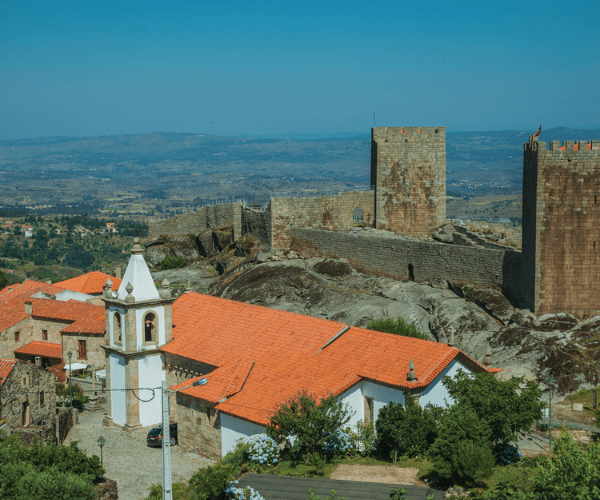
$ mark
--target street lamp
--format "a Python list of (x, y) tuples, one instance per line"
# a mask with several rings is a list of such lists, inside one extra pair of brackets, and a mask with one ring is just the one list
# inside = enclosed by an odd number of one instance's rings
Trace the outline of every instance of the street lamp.
[(549, 423), (549, 447), (551, 452), (553, 440), (552, 439), (552, 425), (551, 418), (552, 412), (551, 412), (552, 390), (552, 385), (554, 381), (550, 376), (547, 381), (547, 382), (549, 389), (549, 409), (548, 413)]
[(101, 435), (97, 440), (97, 442), (101, 449), (101, 466), (103, 469), (103, 446), (104, 446), (106, 441), (104, 437)]
[(206, 378), (202, 378), (189, 385), (175, 391), (169, 391), (166, 380), (162, 382), (162, 444), (163, 466), (163, 500), (173, 500), (172, 491), (171, 461), (170, 448), (170, 424), (169, 420), (170, 408), (170, 397), (177, 392), (193, 386), (204, 386), (208, 382)]
[(70, 406), (73, 407), (72, 386), (72, 362), (71, 360), (72, 356), (72, 352), (70, 351), (66, 354), (68, 355), (69, 363), (69, 380), (70, 400)]

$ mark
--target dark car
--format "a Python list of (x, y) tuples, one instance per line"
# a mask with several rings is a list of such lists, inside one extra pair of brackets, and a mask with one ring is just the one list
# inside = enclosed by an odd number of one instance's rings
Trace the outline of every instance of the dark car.
[[(155, 446), (162, 447), (162, 439), (163, 429), (162, 425), (159, 425), (150, 430), (147, 436), (147, 442), (148, 446)], [(170, 423), (170, 445), (173, 446), (177, 444), (177, 423)]]

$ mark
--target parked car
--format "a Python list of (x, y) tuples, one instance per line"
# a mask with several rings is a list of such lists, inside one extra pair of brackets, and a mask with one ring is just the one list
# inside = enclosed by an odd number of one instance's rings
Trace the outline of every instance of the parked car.
[[(162, 447), (162, 433), (163, 429), (162, 425), (158, 425), (149, 431), (147, 438), (147, 442), (148, 446), (155, 446)], [(170, 445), (173, 446), (177, 444), (177, 423), (170, 423)]]

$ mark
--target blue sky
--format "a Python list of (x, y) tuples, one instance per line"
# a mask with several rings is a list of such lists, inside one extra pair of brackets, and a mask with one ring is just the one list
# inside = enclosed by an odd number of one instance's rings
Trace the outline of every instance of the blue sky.
[(448, 130), (536, 129), (542, 122), (545, 128), (557, 126), (583, 127), (600, 126), (600, 2), (463, 2), (380, 2), (160, 1), (0, 1), (0, 139), (61, 135), (108, 135), (165, 131), (231, 135), (368, 132), (375, 116), (377, 126), (446, 126)]

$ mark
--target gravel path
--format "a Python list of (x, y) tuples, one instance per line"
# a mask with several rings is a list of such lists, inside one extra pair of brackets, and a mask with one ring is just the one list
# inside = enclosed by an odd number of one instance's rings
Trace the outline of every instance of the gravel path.
[[(144, 500), (149, 494), (151, 484), (162, 484), (162, 452), (160, 448), (149, 448), (146, 443), (146, 435), (151, 427), (131, 432), (127, 432), (115, 427), (106, 427), (102, 425), (103, 412), (91, 413), (85, 411), (79, 415), (79, 423), (70, 432), (64, 444), (68, 444), (73, 441), (79, 441), (79, 448), (83, 450), (90, 455), (100, 455), (100, 449), (97, 443), (97, 439), (101, 434), (107, 440), (103, 450), (104, 467), (106, 471), (106, 477), (117, 481), (120, 500)], [(176, 446), (171, 448), (172, 472), (172, 482), (186, 482), (200, 468), (208, 466), (214, 462), (192, 453), (184, 453)]]

